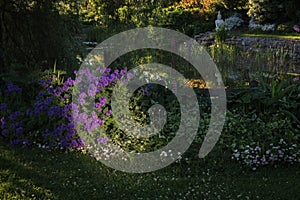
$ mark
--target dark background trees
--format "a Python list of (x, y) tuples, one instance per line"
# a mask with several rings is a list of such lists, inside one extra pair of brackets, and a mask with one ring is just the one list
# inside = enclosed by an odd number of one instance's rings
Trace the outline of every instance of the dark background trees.
[(60, 65), (64, 66), (71, 65), (74, 61), (73, 57), (76, 50), (75, 34), (79, 31), (79, 24), (76, 20), (76, 15), (70, 16), (70, 14), (60, 13), (59, 8), (55, 1), (41, 0), (37, 0), (33, 1), (29, 0), (1, 0), (0, 7), (0, 35), (1, 69), (3, 73), (19, 67), (30, 69), (45, 68), (53, 67), (53, 64), (56, 62)]
[(27, 70), (41, 70), (53, 67), (54, 63), (64, 69), (68, 69), (76, 66), (77, 62), (76, 57), (81, 54), (79, 37), (82, 30), (82, 25), (90, 27), (97, 27), (100, 33), (106, 35), (116, 33), (131, 28), (152, 25), (169, 28), (180, 31), (190, 36), (213, 29), (217, 11), (220, 10), (224, 18), (230, 16), (235, 12), (240, 13), (246, 21), (253, 17), (257, 23), (273, 23), (277, 24), (284, 23), (295, 23), (300, 21), (300, 1), (296, 0), (184, 0), (68, 0), (0, 0), (0, 73), (8, 72), (20, 68)]
[(249, 16), (254, 18), (257, 22), (262, 23), (276, 23), (295, 22), (299, 22), (300, 20), (300, 2), (297, 0), (249, 0), (249, 9), (248, 14)]

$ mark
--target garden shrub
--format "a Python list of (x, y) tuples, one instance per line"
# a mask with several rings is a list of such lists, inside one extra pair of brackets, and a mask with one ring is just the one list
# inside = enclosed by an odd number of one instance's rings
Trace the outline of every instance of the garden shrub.
[[(40, 81), (34, 83), (36, 88), (31, 100), (25, 103), (22, 100), (27, 92), (15, 84), (8, 82), (1, 90), (1, 105), (0, 109), (1, 115), (1, 134), (4, 139), (14, 145), (18, 145), (35, 146), (51, 148), (77, 148), (85, 146), (85, 141), (79, 137), (79, 130), (81, 134), (90, 133), (99, 126), (103, 134), (97, 136), (97, 141), (104, 144), (109, 140), (121, 146), (126, 150), (143, 152), (158, 148), (169, 141), (174, 135), (176, 131), (176, 124), (180, 119), (178, 103), (174, 96), (168, 97), (171, 94), (163, 87), (155, 85), (144, 87), (137, 91), (133, 97), (130, 104), (130, 108), (133, 118), (140, 123), (149, 123), (149, 114), (145, 114), (148, 108), (152, 105), (158, 103), (164, 104), (169, 112), (168, 117), (169, 125), (165, 127), (164, 132), (158, 137), (165, 140), (157, 144), (158, 138), (141, 140), (126, 136), (122, 130), (117, 127), (112, 116), (112, 111), (109, 103), (114, 83), (126, 73), (127, 69), (111, 71), (109, 68), (102, 71), (103, 75), (99, 79), (98, 85), (94, 88), (97, 96), (93, 96), (93, 91), (89, 91), (87, 94), (83, 92), (79, 93), (79, 102), (72, 102), (72, 91), (78, 91), (73, 86), (84, 80), (76, 79), (77, 82), (69, 77), (65, 81), (60, 73), (44, 75)], [(97, 116), (89, 116), (80, 108), (84, 109), (86, 98), (95, 98), (95, 108), (97, 112)], [(90, 74), (88, 69), (80, 69), (76, 74), (86, 75)], [(74, 119), (77, 121), (80, 127), (75, 127)], [(166, 96), (162, 96), (160, 92), (167, 92)]]
[(298, 122), (297, 118), (299, 117), (299, 95), (300, 88), (299, 84), (292, 84), (285, 80), (275, 80), (273, 79), (268, 83), (262, 79), (260, 79), (260, 83), (257, 87), (250, 89), (242, 89), (237, 92), (233, 97), (229, 99), (229, 103), (236, 108), (238, 107), (244, 109), (244, 112), (250, 112), (254, 111), (257, 113), (261, 113), (270, 112), (270, 113), (279, 111), (291, 117)]
[[(96, 142), (105, 146), (109, 140), (121, 147), (126, 151), (145, 152), (156, 150), (168, 143), (174, 136), (179, 126), (180, 118), (180, 107), (174, 95), (166, 88), (159, 85), (152, 84), (144, 86), (137, 90), (131, 99), (130, 108), (132, 119), (141, 124), (149, 122), (149, 114), (147, 110), (150, 106), (158, 103), (163, 105), (167, 112), (167, 123), (160, 134), (152, 138), (140, 139), (125, 135), (123, 131), (116, 126), (110, 104), (111, 92), (115, 81), (126, 74), (126, 70), (115, 70), (105, 69), (105, 73), (100, 78), (96, 89), (95, 106), (98, 116), (86, 116), (79, 107), (84, 104), (86, 98), (94, 96), (91, 94), (80, 94), (79, 102), (71, 102), (71, 92), (75, 83), (73, 79), (68, 78), (64, 81), (57, 76), (44, 77), (44, 80), (39, 81), (39, 86), (35, 85), (37, 93), (34, 100), (22, 104), (24, 90), (11, 82), (6, 83), (1, 89), (1, 103), (0, 107), (1, 119), (1, 136), (13, 145), (25, 145), (30, 146), (34, 145), (47, 148), (76, 148), (85, 147), (85, 141), (79, 137), (78, 131), (88, 132), (97, 127), (101, 127), (101, 134), (96, 136)], [(299, 100), (297, 84), (287, 92), (272, 94), (271, 87), (275, 88), (279, 91), (284, 91), (285, 86), (274, 84), (267, 90), (252, 90), (242, 91), (229, 99), (229, 110), (227, 114), (225, 126), (217, 148), (219, 150), (232, 152), (232, 158), (254, 169), (261, 166), (285, 163), (291, 164), (300, 162), (300, 152), (298, 146), (300, 142), (300, 125), (297, 121), (296, 113)], [(202, 142), (208, 127), (210, 116), (210, 100), (202, 92), (198, 93), (201, 112), (201, 117), (199, 133), (195, 140), (198, 144)], [(76, 129), (73, 120), (79, 120), (82, 125), (81, 129)], [(84, 70), (76, 73), (85, 74), (90, 74)], [(264, 105), (264, 106), (253, 104), (254, 101)]]
[(298, 1), (290, 0), (287, 1), (283, 0), (276, 0), (272, 1), (266, 0), (250, 0), (249, 5), (248, 16), (254, 19), (257, 23), (261, 24), (270, 23), (278, 23), (276, 24), (282, 23), (299, 19), (299, 3)]
[[(147, 112), (150, 107), (158, 103), (164, 106), (167, 112), (167, 122), (162, 131), (157, 135), (149, 138), (145, 138), (139, 139), (135, 137), (129, 136), (124, 133), (124, 131), (134, 131), (132, 130), (128, 130), (127, 127), (118, 128), (112, 116), (106, 117), (105, 122), (102, 127), (103, 131), (108, 134), (112, 141), (122, 146), (126, 151), (145, 152), (156, 150), (165, 145), (174, 137), (179, 125), (180, 120), (180, 116), (179, 103), (170, 91), (159, 85), (153, 84), (148, 85), (150, 86), (144, 86), (137, 90), (131, 99), (129, 104), (129, 108), (131, 112), (131, 119), (123, 119), (126, 120), (133, 120), (140, 124), (149, 124), (150, 114), (152, 114)], [(134, 134), (139, 134), (136, 130)], [(150, 132), (153, 130), (145, 130)]]
[(159, 9), (155, 15), (154, 15), (157, 20), (156, 21), (156, 25), (168, 28), (182, 32), (190, 36), (193, 36), (194, 32), (194, 27), (196, 26), (199, 28), (197, 29), (202, 28), (204, 29), (199, 31), (202, 32), (208, 31), (207, 28), (212, 28), (210, 27), (205, 28), (205, 25), (201, 25), (202, 23), (206, 24), (205, 23), (209, 21), (210, 20), (205, 20), (205, 15), (200, 9), (194, 8), (184, 8), (180, 5), (174, 5), (168, 7)]
[[(89, 133), (94, 134), (93, 130), (101, 130), (99, 135), (94, 135), (94, 142), (105, 146), (109, 141), (121, 147), (126, 151), (143, 153), (156, 150), (167, 144), (175, 136), (180, 122), (180, 106), (174, 94), (168, 89), (177, 87), (176, 81), (168, 81), (168, 88), (153, 83), (140, 87), (131, 98), (129, 105), (132, 119), (141, 124), (149, 124), (150, 115), (147, 111), (151, 105), (159, 104), (163, 105), (167, 112), (166, 116), (167, 122), (159, 134), (150, 138), (142, 139), (126, 135), (123, 130), (118, 127), (114, 119), (110, 103), (113, 89), (117, 80), (124, 76), (129, 80), (133, 74), (128, 74), (126, 69), (99, 69), (101, 76), (97, 80), (97, 84), (85, 93), (76, 85), (82, 81), (79, 77), (91, 78), (89, 69), (82, 69), (75, 73), (78, 79), (74, 80), (61, 71), (53, 70), (57, 73), (45, 73), (40, 80), (31, 82), (27, 85), (23, 83), (22, 88), (12, 82), (7, 82), (1, 86), (0, 101), (0, 126), (1, 136), (8, 142), (14, 145), (22, 145), (52, 148), (88, 148), (85, 143), (91, 141), (85, 141), (80, 135)], [(216, 149), (225, 152), (231, 151), (233, 159), (255, 169), (263, 165), (287, 163), (293, 164), (299, 162), (300, 126), (299, 119), (300, 85), (291, 83), (278, 78), (267, 81), (260, 80), (258, 87), (242, 89), (228, 96), (228, 111), (223, 132)], [(201, 143), (208, 128), (210, 117), (210, 98), (197, 88), (196, 92), (198, 96), (201, 111), (199, 132), (195, 140), (196, 143)], [(95, 98), (94, 104), (97, 115), (88, 116), (84, 111), (87, 98)], [(72, 91), (79, 95), (78, 103), (72, 99)], [(79, 122), (79, 127), (75, 125), (75, 121)], [(110, 156), (104, 152), (104, 156)], [(141, 77), (146, 77), (142, 73)]]
[[(39, 86), (34, 86), (40, 89), (28, 103), (24, 104), (23, 100), (25, 91), (24, 91), (18, 86), (10, 82), (6, 83), (5, 87), (1, 88), (1, 135), (12, 144), (24, 144), (28, 146), (35, 145), (51, 148), (58, 148), (81, 147), (84, 145), (84, 141), (79, 137), (73, 121), (75, 116), (71, 112), (76, 108), (76, 104), (72, 104), (72, 91), (74, 83), (73, 79), (69, 77), (64, 82), (62, 77), (57, 75), (46, 76), (44, 80), (37, 81)], [(113, 74), (105, 74), (99, 82), (98, 87), (106, 86), (117, 79), (109, 79)], [(98, 122), (93, 118), (87, 118), (85, 122), (87, 130), (93, 121)], [(95, 106), (100, 104), (96, 102)]]
[(230, 17), (225, 19), (225, 21), (226, 29), (230, 31), (231, 30), (235, 28), (240, 27), (244, 21), (237, 15), (239, 14), (234, 14), (234, 15)]
[(75, 136), (75, 129), (71, 122), (71, 106), (69, 102), (70, 95), (68, 90), (72, 83), (71, 79), (68, 79), (64, 84), (64, 90), (49, 79), (45, 81), (43, 80), (39, 82), (40, 86), (34, 86), (40, 90), (31, 101), (25, 104), (22, 102), (23, 98), (26, 99), (22, 93), (26, 93), (30, 88), (23, 87), (27, 90), (23, 91), (20, 87), (10, 82), (8, 82), (1, 98), (2, 105), (1, 114), (2, 125), (1, 130), (2, 136), (13, 145), (26, 145), (28, 146), (35, 145), (53, 148), (63, 147), (64, 148), (73, 146), (78, 141)]

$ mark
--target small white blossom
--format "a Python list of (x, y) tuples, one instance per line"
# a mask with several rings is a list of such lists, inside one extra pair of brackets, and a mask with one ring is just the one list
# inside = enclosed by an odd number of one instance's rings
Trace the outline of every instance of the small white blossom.
[(235, 14), (235, 15), (232, 16), (226, 19), (225, 18), (225, 23), (227, 30), (230, 30), (236, 27), (237, 27), (241, 26), (244, 21)]
[(167, 157), (167, 153), (164, 151), (162, 151), (160, 155), (161, 157), (165, 156), (163, 157)]
[(261, 25), (263, 24), (257, 24), (254, 20), (253, 18), (252, 18), (249, 23), (249, 26), (248, 26), (250, 30), (254, 30), (261, 29), (263, 31), (273, 31), (275, 30), (275, 26), (277, 25), (273, 24), (267, 24)]

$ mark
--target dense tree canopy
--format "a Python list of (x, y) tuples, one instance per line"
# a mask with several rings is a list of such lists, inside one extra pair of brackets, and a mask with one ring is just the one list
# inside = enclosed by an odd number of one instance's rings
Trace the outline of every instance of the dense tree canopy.
[(290, 21), (300, 21), (300, 2), (296, 0), (249, 0), (249, 8), (248, 15), (256, 20), (257, 22), (262, 23), (282, 23)]
[(75, 16), (70, 17), (70, 15), (60, 14), (55, 1), (41, 0), (31, 1), (33, 0), (1, 0), (0, 7), (0, 44), (2, 71), (7, 70), (14, 63), (20, 63), (27, 66), (41, 66), (50, 67), (56, 61), (62, 64), (71, 64), (71, 60), (67, 58), (74, 50), (74, 42), (73, 37), (77, 27)]

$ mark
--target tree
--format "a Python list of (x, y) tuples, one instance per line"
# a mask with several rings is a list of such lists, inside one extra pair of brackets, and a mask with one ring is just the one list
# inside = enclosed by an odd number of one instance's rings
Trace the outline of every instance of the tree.
[(0, 65), (2, 61), (2, 71), (9, 71), (11, 64), (16, 63), (20, 65), (27, 66), (27, 68), (41, 67), (42, 66), (46, 68), (52, 67), (55, 62), (61, 65), (70, 65), (72, 61), (72, 57), (75, 50), (75, 41), (72, 39), (77, 30), (76, 29), (77, 25), (73, 19), (68, 15), (63, 15), (58, 12), (56, 1), (40, 0), (21, 0), (0, 0), (0, 52), (2, 52), (2, 59), (0, 59)]
[[(286, 22), (291, 20), (288, 15), (287, 11), (289, 10), (289, 13), (297, 13), (297, 11), (299, 15), (299, 1), (293, 0), (249, 0), (249, 7), (248, 16), (252, 18), (257, 22), (262, 24), (265, 23), (281, 23)], [(296, 17), (295, 15), (291, 17)]]

